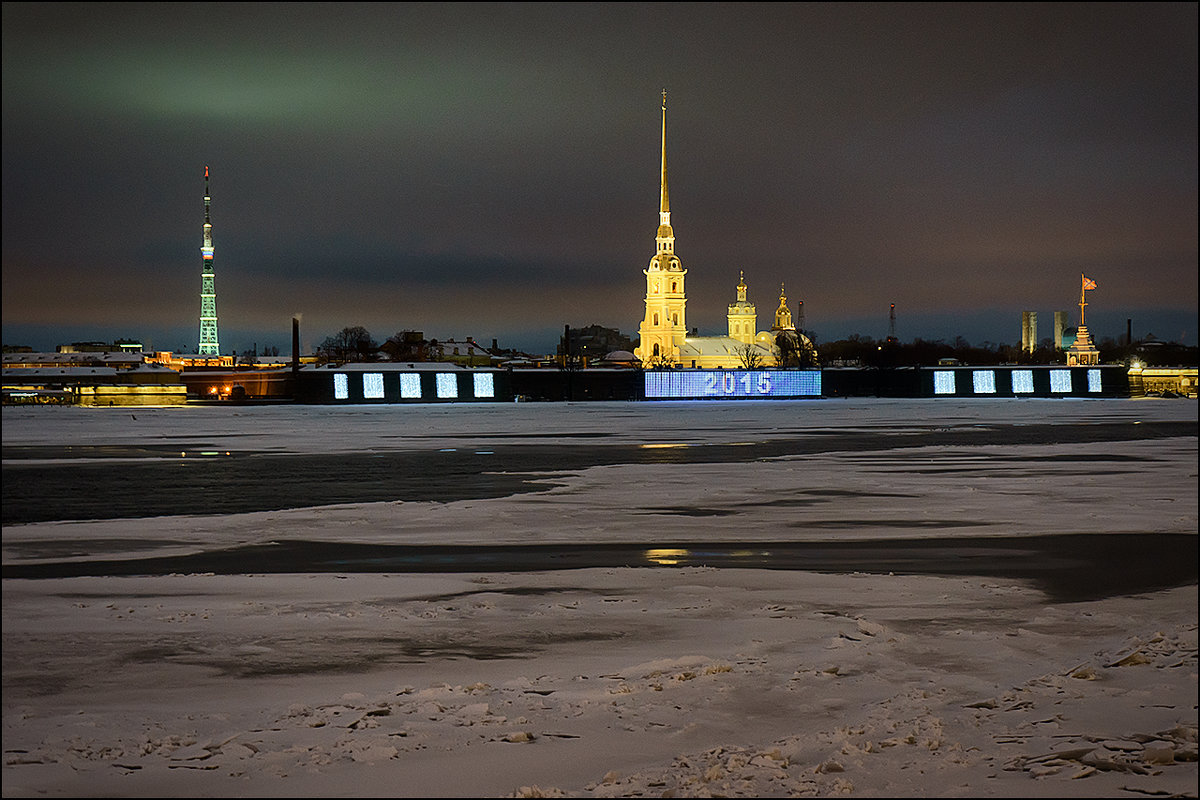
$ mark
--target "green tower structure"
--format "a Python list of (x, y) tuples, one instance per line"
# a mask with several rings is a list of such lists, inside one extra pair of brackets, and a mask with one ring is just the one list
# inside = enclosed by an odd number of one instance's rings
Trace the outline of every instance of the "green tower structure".
[(219, 351), (215, 285), (215, 274), (213, 268), (213, 259), (214, 251), (210, 216), (209, 167), (205, 165), (205, 194), (204, 198), (205, 218), (203, 229), (203, 242), (201, 247), (202, 265), (201, 303), (199, 325), (199, 344), (197, 352), (201, 355), (218, 355)]

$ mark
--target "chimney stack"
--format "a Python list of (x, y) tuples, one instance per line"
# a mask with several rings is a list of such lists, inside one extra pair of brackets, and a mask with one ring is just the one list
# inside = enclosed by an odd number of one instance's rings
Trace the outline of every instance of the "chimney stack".
[(300, 347), (299, 324), (299, 319), (293, 316), (292, 323), (292, 371), (295, 372), (299, 370), (300, 358)]

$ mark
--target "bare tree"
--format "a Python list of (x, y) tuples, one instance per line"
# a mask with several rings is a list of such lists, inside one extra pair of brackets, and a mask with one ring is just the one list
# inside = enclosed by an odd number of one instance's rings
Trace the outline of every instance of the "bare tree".
[(782, 368), (813, 368), (819, 366), (819, 360), (817, 352), (811, 341), (806, 337), (790, 331), (782, 331), (775, 338), (773, 349), (777, 365)]
[(818, 350), (815, 344), (809, 337), (801, 335), (800, 340), (800, 359), (802, 367), (815, 368), (820, 368), (820, 359)]
[(421, 332), (410, 330), (403, 330), (390, 337), (380, 346), (380, 350), (388, 355), (395, 361), (429, 361), (428, 343)]
[(765, 365), (765, 358), (762, 349), (751, 343), (746, 343), (736, 348), (735, 352), (742, 367), (746, 369), (758, 369)]
[(326, 363), (330, 362), (339, 363), (373, 361), (376, 357), (379, 347), (366, 329), (360, 326), (346, 327), (334, 335), (326, 338), (317, 349), (318, 362)]
[(647, 369), (666, 369), (673, 368), (676, 364), (670, 355), (660, 352), (652, 355), (643, 363), (643, 367)]

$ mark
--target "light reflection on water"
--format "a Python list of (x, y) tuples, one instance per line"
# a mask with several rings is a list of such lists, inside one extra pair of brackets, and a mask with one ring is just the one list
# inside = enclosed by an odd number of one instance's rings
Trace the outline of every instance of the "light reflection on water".
[(745, 559), (757, 559), (756, 563), (760, 563), (771, 558), (771, 552), (764, 550), (748, 550), (744, 549), (724, 551), (707, 550), (691, 550), (683, 548), (651, 548), (644, 552), (645, 559), (653, 564), (665, 566), (675, 566), (683, 563), (702, 564), (706, 557), (712, 559), (714, 563), (727, 564), (730, 560)]
[(684, 549), (666, 548), (654, 548), (645, 551), (645, 556), (647, 560), (660, 565), (674, 565), (678, 564), (681, 558), (688, 556), (688, 550)]

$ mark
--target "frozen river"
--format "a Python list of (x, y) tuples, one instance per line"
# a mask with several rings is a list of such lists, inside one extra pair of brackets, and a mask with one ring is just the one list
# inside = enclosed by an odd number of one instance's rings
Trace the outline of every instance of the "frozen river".
[(952, 399), (325, 407), (282, 406), (149, 409), (5, 408), (3, 412), (4, 787), (6, 796), (833, 796), (1039, 796), (1194, 795), (1196, 782), (1197, 404), (1180, 400), (959, 400)]
[[(1195, 405), (1122, 401), (937, 401), (547, 404), (342, 407), (285, 406), (146, 409), (11, 408), (4, 411), (3, 523), (7, 525), (40, 521), (236, 513), (373, 501), (451, 501), (497, 497), (546, 489), (561, 475), (596, 467), (630, 465), (668, 476), (689, 465), (736, 464), (815, 457), (836, 453), (889, 452), (916, 462), (948, 449), (1055, 444), (1081, 446), (1061, 453), (1022, 456), (1021, 461), (1092, 463), (1098, 471), (1120, 468), (1135, 476), (1138, 457), (1095, 450), (1097, 444), (1196, 435)], [(931, 484), (947, 469), (918, 463)], [(995, 457), (997, 476), (1004, 472), (1006, 457)]]
[[(1139, 507), (1153, 502), (1140, 487), (1167, 488), (1156, 475), (1195, 445), (1195, 404), (1187, 401), (1070, 400), (860, 401), (445, 405), (350, 407), (281, 406), (136, 409), (19, 408), (5, 410), (3, 508), (7, 576), (348, 571), (502, 571), (624, 566), (727, 566), (841, 572), (861, 571), (1022, 576), (1064, 596), (1126, 592), (1196, 580), (1195, 536), (1183, 526), (1154, 523)], [(247, 537), (204, 539), (190, 532), (233, 519), (260, 526)], [(370, 536), (338, 520), (352, 509), (373, 519)], [(53, 536), (22, 536), (20, 525), (57, 521)], [(467, 517), (471, 501), (490, 501), (497, 518)], [(1134, 514), (1095, 511), (1137, 494)], [(554, 525), (547, 525), (547, 506), (561, 509)], [(1165, 550), (1180, 556), (1165, 563), (1156, 555)]]

